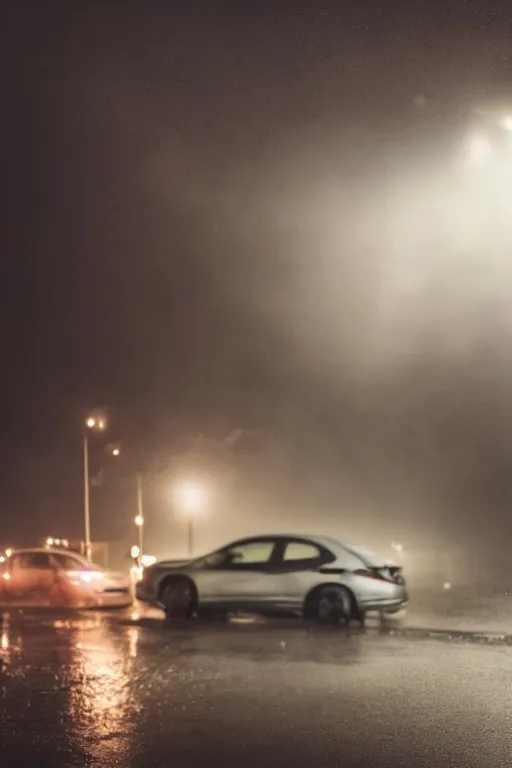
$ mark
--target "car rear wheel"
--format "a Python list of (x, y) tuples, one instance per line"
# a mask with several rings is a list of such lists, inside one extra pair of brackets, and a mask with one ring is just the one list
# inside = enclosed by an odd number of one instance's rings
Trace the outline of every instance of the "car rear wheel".
[(189, 618), (195, 611), (197, 601), (195, 589), (192, 583), (187, 579), (181, 578), (168, 581), (163, 584), (161, 590), (159, 600), (163, 607), (166, 616), (170, 618)]
[(314, 597), (311, 608), (311, 616), (320, 624), (336, 625), (341, 623), (347, 626), (354, 614), (353, 607), (353, 600), (350, 592), (342, 587), (334, 586), (327, 586), (319, 590)]

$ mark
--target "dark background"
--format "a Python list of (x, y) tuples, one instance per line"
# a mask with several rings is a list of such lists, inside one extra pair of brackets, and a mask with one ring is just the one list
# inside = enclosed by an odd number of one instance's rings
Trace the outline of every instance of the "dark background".
[[(344, 4), (337, 13), (303, 2), (286, 11), (267, 3), (244, 7), (222, 2), (213, 10), (184, 10), (176, 3), (51, 3), (9, 3), (3, 13), (3, 176), (5, 191), (1, 286), (2, 394), (0, 540), (28, 543), (43, 535), (81, 535), (81, 433), (83, 418), (93, 406), (109, 406), (109, 440), (121, 440), (131, 456), (179, 454), (184, 436), (200, 432), (222, 436), (237, 427), (260, 429), (276, 438), (287, 471), (267, 483), (268, 520), (276, 525), (276, 507), (300, 506), (299, 526), (324, 517), (327, 526), (363, 524), (493, 548), (510, 530), (511, 475), (509, 263), (510, 241), (487, 222), (477, 234), (454, 242), (423, 208), (422, 190), (444, 183), (447, 164), (476, 98), (507, 94), (511, 84), (510, 13), (479, 3)], [(118, 536), (128, 491), (108, 482), (94, 493), (96, 536)], [(394, 287), (396, 244), (404, 258), (421, 265), (422, 283), (411, 299)], [(162, 501), (155, 501), (153, 536), (164, 538), (172, 527)], [(101, 440), (91, 445), (95, 470), (104, 462)], [(417, 199), (416, 220), (403, 208), (411, 193)], [(413, 219), (423, 227), (414, 241), (405, 239)], [(506, 223), (512, 197), (500, 198)], [(385, 210), (396, 199), (400, 215)]]

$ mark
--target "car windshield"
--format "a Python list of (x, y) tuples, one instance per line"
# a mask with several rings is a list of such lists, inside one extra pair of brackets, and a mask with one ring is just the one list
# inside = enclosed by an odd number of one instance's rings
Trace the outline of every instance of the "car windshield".
[(73, 563), (75, 564), (76, 570), (86, 570), (99, 572), (104, 570), (102, 567), (94, 563), (90, 562), (85, 558), (79, 555), (73, 555), (67, 555), (66, 559), (70, 564)]

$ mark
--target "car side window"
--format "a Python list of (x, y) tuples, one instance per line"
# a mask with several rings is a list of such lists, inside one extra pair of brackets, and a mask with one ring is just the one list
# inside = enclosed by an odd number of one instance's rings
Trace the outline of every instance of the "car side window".
[(264, 565), (270, 562), (275, 545), (274, 541), (255, 541), (233, 546), (227, 552), (230, 563), (234, 565)]
[(286, 544), (283, 556), (283, 562), (311, 560), (319, 560), (322, 556), (321, 550), (315, 545), (311, 543), (295, 541), (291, 541)]
[(217, 569), (242, 567), (261, 566), (268, 564), (272, 557), (275, 547), (275, 542), (271, 540), (245, 542), (233, 545), (226, 549), (213, 553), (204, 560), (201, 567)]
[(40, 552), (35, 552), (31, 553), (20, 553), (12, 557), (11, 570), (15, 571), (20, 570), (51, 570), (52, 566), (51, 565), (49, 556), (47, 554)]
[(82, 565), (79, 560), (69, 556), (60, 554), (56, 555), (54, 553), (53, 558), (56, 563), (58, 569), (68, 571), (80, 571), (84, 569), (83, 563)]
[(283, 551), (282, 561), (282, 566), (287, 570), (314, 569), (333, 559), (328, 552), (315, 544), (311, 542), (290, 540), (285, 543)]

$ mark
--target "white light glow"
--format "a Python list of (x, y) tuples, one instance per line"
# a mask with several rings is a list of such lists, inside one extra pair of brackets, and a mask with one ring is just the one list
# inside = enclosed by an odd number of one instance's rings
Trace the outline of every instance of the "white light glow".
[(205, 501), (205, 493), (203, 488), (199, 485), (190, 482), (186, 482), (177, 486), (174, 492), (175, 498), (179, 508), (179, 511), (187, 515), (192, 515), (197, 513), (204, 507)]

